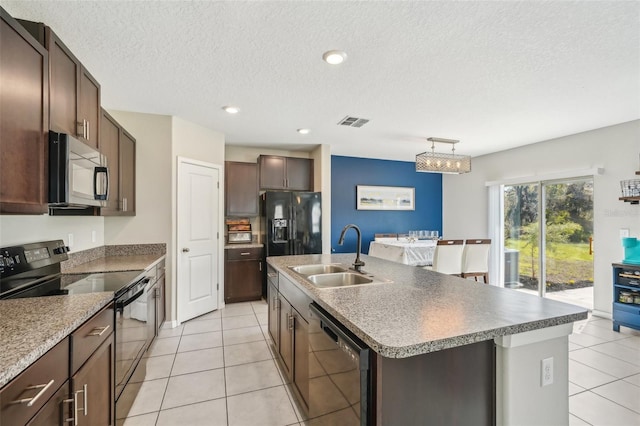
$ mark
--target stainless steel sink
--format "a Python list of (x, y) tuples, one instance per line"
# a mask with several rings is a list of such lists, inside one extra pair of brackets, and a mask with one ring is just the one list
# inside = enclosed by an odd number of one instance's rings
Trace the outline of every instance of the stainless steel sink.
[(327, 274), (341, 272), (346, 272), (346, 268), (337, 265), (329, 264), (312, 264), (308, 265), (304, 265), (289, 267), (294, 271), (302, 275), (310, 275)]
[(330, 273), (311, 275), (306, 278), (318, 287), (335, 287), (368, 284), (374, 282), (374, 280), (365, 276), (359, 274), (347, 272), (343, 272), (339, 273)]

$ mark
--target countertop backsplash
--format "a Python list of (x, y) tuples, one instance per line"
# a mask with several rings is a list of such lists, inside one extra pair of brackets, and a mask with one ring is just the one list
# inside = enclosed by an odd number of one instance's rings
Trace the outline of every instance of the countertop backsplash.
[(68, 260), (61, 263), (61, 270), (63, 273), (67, 270), (71, 269), (81, 264), (93, 261), (97, 259), (112, 256), (143, 255), (153, 255), (151, 254), (164, 255), (166, 252), (166, 243), (155, 243), (153, 244), (141, 244), (119, 245), (110, 245), (98, 247), (77, 252), (70, 252)]

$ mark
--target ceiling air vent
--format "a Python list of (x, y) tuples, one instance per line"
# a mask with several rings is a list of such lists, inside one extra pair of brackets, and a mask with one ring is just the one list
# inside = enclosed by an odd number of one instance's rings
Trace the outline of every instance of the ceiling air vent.
[(360, 118), (348, 116), (345, 116), (338, 124), (338, 125), (358, 128), (363, 126), (364, 125), (370, 121), (367, 119)]

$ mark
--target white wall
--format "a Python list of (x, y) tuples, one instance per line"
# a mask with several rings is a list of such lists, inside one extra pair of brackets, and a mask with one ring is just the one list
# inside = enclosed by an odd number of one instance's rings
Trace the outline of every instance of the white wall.
[(488, 193), (485, 182), (521, 177), (531, 177), (533, 181), (538, 177), (555, 173), (604, 167), (605, 173), (594, 177), (594, 313), (610, 314), (612, 298), (611, 263), (622, 260), (623, 252), (619, 237), (619, 228), (629, 228), (632, 236), (640, 237), (640, 207), (619, 201), (620, 191), (620, 181), (635, 178), (635, 171), (640, 169), (639, 157), (640, 151), (640, 120), (630, 122), (539, 143), (484, 156), (472, 158), (472, 173), (464, 175), (444, 175), (443, 180), (443, 233), (446, 238), (479, 238), (488, 236)]
[[(8, 246), (41, 241), (61, 239), (70, 247), (72, 252), (80, 251), (104, 245), (104, 229), (105, 225), (103, 217), (87, 216), (62, 216), (34, 215), (24, 216), (0, 215), (0, 246)], [(73, 244), (69, 244), (69, 234), (73, 234)], [(95, 233), (95, 240), (91, 239)]]
[(106, 244), (119, 244), (170, 243), (171, 233), (171, 144), (172, 120), (171, 116), (118, 111), (108, 111), (136, 140), (136, 216), (130, 217), (106, 217), (105, 222), (105, 238)]

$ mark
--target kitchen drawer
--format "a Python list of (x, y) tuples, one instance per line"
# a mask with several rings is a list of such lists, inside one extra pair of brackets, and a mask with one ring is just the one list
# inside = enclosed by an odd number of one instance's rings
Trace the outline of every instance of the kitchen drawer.
[(95, 351), (110, 335), (114, 329), (114, 312), (113, 303), (95, 315), (71, 334), (71, 374), (73, 375)]
[(257, 247), (255, 248), (232, 248), (226, 249), (227, 260), (262, 260), (263, 252), (262, 247)]
[[(9, 383), (0, 392), (0, 425), (17, 425), (26, 424), (47, 402), (67, 380), (69, 375), (68, 367), (69, 363), (69, 339), (65, 338)], [(25, 400), (21, 403), (14, 403), (19, 400)], [(34, 405), (28, 406), (29, 402)]]
[(267, 274), (266, 272), (268, 283), (274, 286), (274, 288), (278, 289), (279, 287), (279, 274), (272, 266), (267, 263)]
[(283, 297), (285, 297), (291, 305), (304, 319), (308, 321), (309, 313), (309, 306), (312, 300), (290, 280), (283, 276), (281, 276), (279, 280), (279, 291)]

